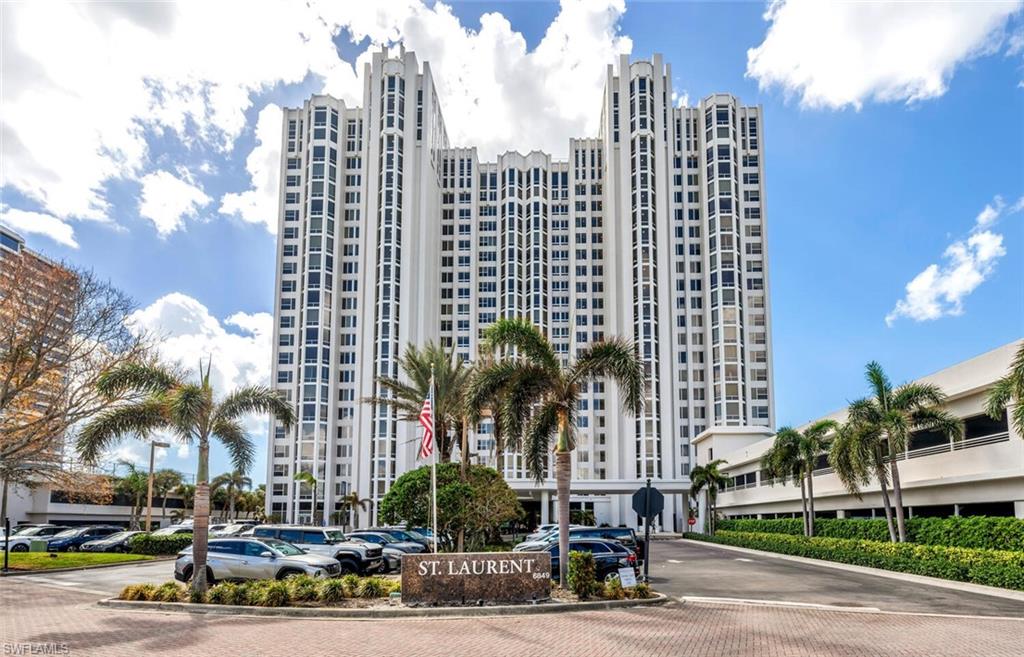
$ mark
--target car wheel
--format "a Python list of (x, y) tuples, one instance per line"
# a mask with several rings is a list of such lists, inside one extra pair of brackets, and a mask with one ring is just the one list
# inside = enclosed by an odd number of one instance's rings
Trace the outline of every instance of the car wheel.
[(72, 545), (71, 545), (67, 547), (65, 551), (68, 552), (75, 552), (79, 551), (79, 547)]
[(27, 552), (30, 548), (26, 545), (22, 544), (16, 544), (10, 548), (10, 552)]
[(605, 583), (610, 583), (608, 582), (616, 581), (620, 579), (618, 573), (614, 572), (611, 572), (606, 575), (604, 579)]
[(340, 575), (354, 574), (358, 574), (358, 567), (350, 561), (344, 560), (339, 562), (340, 566)]
[(305, 574), (303, 571), (294, 569), (283, 569), (277, 573), (276, 579), (281, 580), (285, 580)]

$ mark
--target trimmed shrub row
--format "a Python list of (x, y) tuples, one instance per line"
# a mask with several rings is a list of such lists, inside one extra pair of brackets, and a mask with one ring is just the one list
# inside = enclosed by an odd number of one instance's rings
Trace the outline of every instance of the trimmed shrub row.
[[(912, 518), (907, 521), (908, 541), (925, 545), (986, 549), (1024, 551), (1024, 518), (972, 516), (971, 517), (925, 518)], [(885, 519), (827, 519), (817, 518), (815, 522), (815, 535), (819, 537), (884, 541), (890, 540)], [(718, 521), (718, 529), (729, 531), (803, 535), (803, 522), (801, 518), (780, 519), (728, 519)]]
[(212, 604), (275, 607), (298, 605), (333, 604), (348, 598), (386, 598), (393, 592), (400, 591), (400, 582), (375, 576), (362, 578), (354, 575), (347, 575), (342, 578), (319, 579), (303, 575), (281, 580), (260, 580), (240, 583), (224, 582), (211, 587), (204, 598), (187, 588), (172, 581), (159, 586), (149, 584), (131, 585), (124, 588), (118, 598), (124, 600), (134, 600), (168, 602), (206, 602)]
[(1024, 590), (1024, 552), (980, 549), (836, 538), (794, 536), (785, 534), (745, 532), (720, 530), (713, 537), (695, 533), (683, 534), (688, 539), (707, 541), (785, 554), (819, 559), (1012, 589)]
[(163, 535), (139, 534), (132, 537), (129, 542), (131, 552), (136, 554), (157, 555), (174, 555), (193, 543), (193, 534), (183, 534)]

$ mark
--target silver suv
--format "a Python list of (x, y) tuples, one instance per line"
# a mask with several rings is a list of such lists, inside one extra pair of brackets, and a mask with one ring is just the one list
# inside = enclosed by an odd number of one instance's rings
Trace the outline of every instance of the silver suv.
[[(207, 577), (209, 581), (232, 580), (280, 579), (293, 575), (307, 574), (316, 577), (337, 577), (342, 573), (338, 561), (330, 557), (310, 554), (299, 548), (286, 542), (272, 538), (211, 539), (208, 544), (207, 566), (208, 570)], [(179, 553), (175, 566), (175, 579), (186, 583), (192, 579), (194, 566), (191, 546)]]
[(381, 546), (361, 541), (350, 540), (340, 528), (293, 525), (261, 525), (254, 528), (253, 538), (269, 537), (288, 542), (308, 552), (333, 557), (340, 565), (342, 574), (354, 573), (364, 575), (373, 574), (383, 569), (384, 564)]

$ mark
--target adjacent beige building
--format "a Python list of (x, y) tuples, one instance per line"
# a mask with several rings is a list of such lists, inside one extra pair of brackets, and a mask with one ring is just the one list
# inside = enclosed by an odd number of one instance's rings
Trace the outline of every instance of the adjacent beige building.
[[(1021, 341), (1016, 341), (916, 380), (939, 385), (948, 396), (947, 409), (965, 421), (965, 436), (953, 442), (941, 436), (918, 431), (899, 463), (904, 505), (910, 516), (987, 515), (1024, 517), (1024, 439), (1004, 417), (996, 421), (984, 413), (986, 394), (991, 385), (1006, 372)], [(775, 518), (801, 514), (800, 488), (791, 483), (767, 481), (760, 469), (760, 459), (774, 440), (768, 431), (749, 430), (727, 434), (702, 434), (694, 440), (698, 463), (707, 463), (712, 457), (726, 460), (725, 470), (733, 480), (718, 496), (719, 514), (729, 517)], [(865, 488), (861, 500), (849, 494), (823, 458), (813, 476), (817, 517), (884, 517), (878, 483)], [(825, 416), (841, 422), (846, 419), (845, 409)], [(699, 500), (702, 521), (705, 511), (703, 499)]]

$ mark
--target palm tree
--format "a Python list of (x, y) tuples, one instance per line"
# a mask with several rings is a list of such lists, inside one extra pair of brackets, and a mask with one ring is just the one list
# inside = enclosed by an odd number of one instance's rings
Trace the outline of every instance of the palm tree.
[(184, 482), (181, 473), (171, 469), (162, 469), (154, 473), (154, 492), (161, 498), (161, 521), (166, 517), (166, 507), (167, 495)]
[[(180, 521), (185, 520), (190, 514), (187, 512), (192, 508), (194, 504), (196, 488), (195, 485), (182, 482), (172, 491), (183, 499), (183, 508), (178, 519)], [(176, 514), (172, 510), (172, 519)]]
[(246, 476), (244, 470), (236, 469), (231, 472), (219, 475), (211, 481), (211, 492), (224, 488), (227, 499), (228, 509), (228, 519), (236, 518), (235, 507), (237, 495), (246, 489), (251, 488), (252, 484), (252, 479)]
[(402, 420), (416, 422), (429, 393), (431, 374), (435, 381), (433, 407), (438, 454), (442, 462), (449, 462), (454, 442), (450, 430), (460, 424), (463, 418), (462, 398), (470, 371), (461, 357), (454, 354), (454, 350), (444, 348), (432, 342), (427, 342), (422, 348), (409, 344), (398, 362), (408, 383), (389, 377), (377, 377), (378, 392), (376, 396), (364, 399), (364, 403), (390, 406), (398, 412)]
[[(520, 446), (518, 440), (521, 436), (511, 436), (503, 429), (500, 410), (505, 403), (509, 408), (508, 412), (513, 414), (512, 408), (522, 408), (528, 405), (516, 394), (522, 391), (516, 390), (499, 390), (495, 389), (489, 398), (477, 397), (470, 399), (468, 395), (464, 397), (464, 407), (463, 412), (467, 426), (475, 426), (485, 417), (491, 418), (494, 444), (495, 468), (501, 478), (505, 476), (504, 456), (507, 451), (518, 451)], [(485, 372), (495, 364), (495, 357), (491, 350), (483, 349), (476, 360), (473, 371), (470, 375), (470, 382), (481, 372)]]
[(129, 497), (132, 501), (130, 519), (130, 529), (136, 530), (140, 528), (140, 520), (143, 504), (148, 491), (148, 476), (145, 472), (138, 470), (134, 464), (125, 460), (121, 460), (117, 463), (126, 467), (128, 471), (126, 475), (117, 479), (114, 486), (115, 492)]
[(715, 459), (705, 465), (699, 465), (693, 468), (690, 474), (691, 484), (690, 495), (696, 497), (702, 489), (706, 491), (707, 507), (709, 515), (708, 525), (709, 533), (713, 535), (715, 531), (715, 521), (717, 494), (721, 488), (725, 486), (729, 478), (719, 470), (719, 466), (727, 463), (721, 459)]
[[(906, 451), (912, 432), (919, 430), (939, 432), (951, 440), (963, 435), (963, 422), (940, 408), (947, 398), (940, 388), (932, 384), (908, 383), (894, 388), (880, 365), (873, 361), (866, 366), (866, 376), (873, 396), (853, 401), (848, 408), (848, 427), (838, 435), (830, 454), (830, 461), (846, 487), (856, 491), (872, 472), (879, 481), (891, 539), (906, 542), (906, 528), (897, 458)], [(890, 481), (894, 497), (890, 503), (887, 489)], [(896, 526), (894, 531), (892, 520), (893, 513), (892, 506), (895, 506)], [(890, 470), (886, 474), (884, 465), (887, 461)]]
[(595, 343), (579, 352), (575, 364), (563, 365), (546, 337), (529, 320), (502, 318), (487, 328), (484, 334), (486, 350), (512, 352), (485, 369), (476, 371), (470, 383), (466, 401), (466, 408), (479, 408), (500, 393), (507, 397), (498, 411), (504, 432), (521, 446), (529, 473), (539, 482), (544, 479), (551, 439), (555, 437), (555, 474), (558, 503), (560, 576), (564, 587), (567, 579), (570, 510), (571, 452), (575, 446), (577, 405), (583, 386), (606, 376), (617, 383), (623, 404), (634, 416), (641, 412), (645, 385), (645, 366), (632, 344), (619, 337)]
[(198, 381), (185, 381), (180, 373), (154, 363), (121, 365), (101, 374), (97, 386), (100, 392), (112, 398), (118, 398), (126, 392), (133, 393), (128, 401), (114, 406), (91, 419), (80, 431), (77, 442), (78, 452), (85, 463), (94, 463), (110, 448), (125, 437), (141, 435), (158, 429), (169, 430), (181, 444), (198, 446), (198, 464), (196, 480), (193, 554), (194, 566), (193, 588), (200, 593), (207, 589), (207, 546), (210, 509), (209, 458), (211, 439), (217, 439), (228, 451), (236, 468), (246, 470), (251, 467), (255, 451), (254, 443), (241, 424), (241, 418), (252, 413), (271, 413), (284, 426), (289, 427), (295, 420), (294, 410), (279, 392), (264, 386), (248, 386), (237, 389), (217, 401), (210, 381), (211, 359), (204, 370), (201, 363)]
[(1001, 420), (1009, 404), (1013, 402), (1012, 421), (1018, 435), (1024, 438), (1024, 343), (1021, 343), (1006, 375), (999, 379), (989, 391), (986, 408), (987, 412), (993, 419)]
[(349, 524), (346, 519), (350, 521), (353, 527), (355, 526), (355, 510), (359, 509), (365, 512), (369, 510), (369, 504), (373, 501), (368, 498), (360, 498), (358, 492), (354, 491), (339, 498), (338, 503), (337, 517), (342, 521), (338, 524), (343, 524), (346, 528)]
[(821, 420), (814, 423), (802, 432), (789, 427), (780, 428), (776, 435), (772, 448), (762, 458), (762, 467), (774, 477), (792, 477), (795, 484), (800, 484), (803, 509), (804, 529), (805, 536), (813, 536), (815, 512), (814, 505), (813, 473), (819, 457), (826, 452), (828, 434), (838, 428), (838, 423), (832, 420)]
[(309, 486), (312, 492), (312, 501), (311, 512), (312, 524), (317, 524), (317, 489), (318, 481), (312, 473), (307, 471), (300, 471), (295, 474), (293, 479), (301, 484)]

